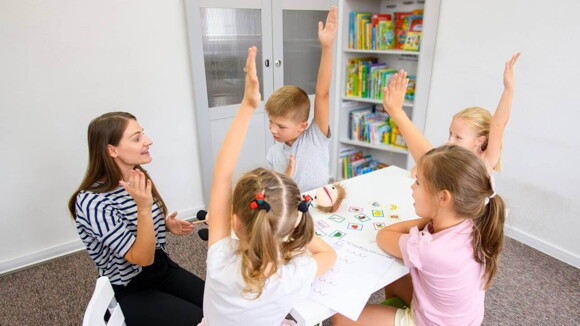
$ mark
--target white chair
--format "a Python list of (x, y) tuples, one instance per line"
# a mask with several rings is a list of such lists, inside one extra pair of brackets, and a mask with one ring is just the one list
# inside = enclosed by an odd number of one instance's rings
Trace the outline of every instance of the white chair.
[[(103, 276), (97, 279), (97, 280), (95, 289), (86, 309), (83, 321), (83, 326), (125, 326), (125, 319), (120, 306), (117, 302), (114, 296), (114, 291), (107, 276)], [(110, 316), (108, 322), (105, 322), (105, 315), (108, 309)]]

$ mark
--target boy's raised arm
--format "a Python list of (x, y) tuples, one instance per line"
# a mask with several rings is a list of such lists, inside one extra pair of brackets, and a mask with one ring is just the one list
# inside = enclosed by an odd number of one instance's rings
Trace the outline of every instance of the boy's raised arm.
[(330, 10), (326, 20), (325, 27), (321, 21), (318, 25), (318, 34), (321, 45), (321, 57), (316, 85), (314, 105), (314, 120), (321, 132), (327, 137), (329, 133), (329, 122), (330, 108), (329, 93), (332, 74), (332, 54), (334, 41), (336, 36), (338, 20), (337, 15), (337, 9), (334, 5)]
[(210, 196), (209, 211), (207, 222), (209, 226), (209, 233), (208, 246), (230, 235), (230, 221), (232, 194), (232, 181), (235, 168), (244, 140), (250, 120), (255, 110), (259, 106), (261, 99), (261, 95), (259, 91), (259, 81), (257, 75), (255, 59), (257, 50), (256, 47), (251, 47), (248, 51), (248, 56), (244, 70), (246, 72), (244, 97), (241, 103), (240, 108), (231, 125), (223, 142), (215, 162), (211, 192)]
[(408, 84), (407, 73), (403, 70), (401, 70), (393, 76), (388, 86), (383, 89), (384, 94), (383, 99), (383, 107), (396, 124), (408, 147), (415, 162), (416, 162), (427, 152), (433, 147), (407, 116), (403, 109), (403, 103)]

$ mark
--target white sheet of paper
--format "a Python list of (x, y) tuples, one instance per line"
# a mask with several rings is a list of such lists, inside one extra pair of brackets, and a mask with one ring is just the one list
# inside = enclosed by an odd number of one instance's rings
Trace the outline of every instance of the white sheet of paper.
[(313, 282), (310, 293), (309, 298), (322, 304), (327, 306), (332, 309), (353, 320), (357, 320), (371, 293), (376, 289), (376, 285), (382, 273), (369, 273), (368, 270), (382, 270), (386, 271), (394, 261), (394, 258), (381, 251), (377, 252), (352, 243), (346, 240), (340, 240), (331, 244), (336, 251), (338, 257), (337, 262), (333, 268), (328, 272), (321, 276)]

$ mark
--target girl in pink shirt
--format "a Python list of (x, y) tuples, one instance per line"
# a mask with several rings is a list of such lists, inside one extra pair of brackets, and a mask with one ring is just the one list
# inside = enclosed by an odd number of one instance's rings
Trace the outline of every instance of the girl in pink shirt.
[(463, 326), (480, 325), (483, 319), (485, 290), (489, 288), (497, 269), (498, 258), (503, 246), (504, 202), (494, 191), (484, 162), (473, 153), (459, 146), (447, 145), (431, 150), (419, 160), (416, 182), (412, 186), (415, 210), (420, 219), (393, 224), (377, 233), (377, 242), (380, 248), (392, 255), (401, 258), (410, 269), (410, 273), (385, 288), (387, 298), (398, 297), (410, 304), (409, 308), (403, 309), (382, 305), (367, 305), (356, 322), (337, 314), (333, 319), (333, 325), (383, 325), (459, 325)]

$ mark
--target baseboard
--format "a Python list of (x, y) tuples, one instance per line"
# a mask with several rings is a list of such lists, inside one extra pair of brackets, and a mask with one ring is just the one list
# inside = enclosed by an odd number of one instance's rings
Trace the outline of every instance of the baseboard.
[(556, 246), (543, 240), (536, 237), (528, 233), (511, 226), (505, 225), (504, 231), (507, 236), (523, 243), (533, 248), (559, 260), (577, 268), (580, 268), (580, 256), (571, 252)]
[[(22, 270), (37, 265), (44, 263), (51, 260), (69, 255), (85, 249), (84, 245), (79, 238), (50, 248), (41, 250), (15, 258), (0, 262), (0, 276)], [(191, 220), (196, 219), (196, 214), (198, 210), (206, 208), (204, 207), (201, 207), (184, 210), (178, 212), (178, 218), (186, 220)]]

